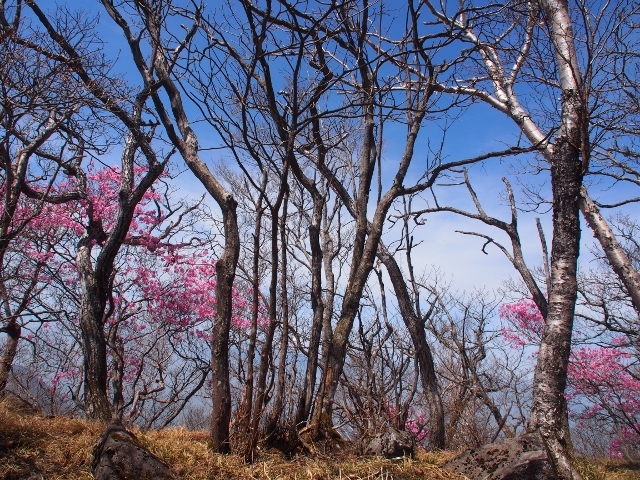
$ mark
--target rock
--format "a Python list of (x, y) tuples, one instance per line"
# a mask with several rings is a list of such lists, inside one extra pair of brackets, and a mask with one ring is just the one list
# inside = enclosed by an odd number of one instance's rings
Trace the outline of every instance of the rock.
[(140, 444), (136, 437), (119, 424), (111, 424), (96, 444), (93, 451), (92, 472), (95, 480), (128, 480), (132, 479), (147, 480), (176, 480), (169, 467)]
[(468, 450), (446, 464), (443, 468), (461, 473), (471, 480), (558, 480), (549, 460), (540, 435), (535, 432), (526, 434), (514, 439), (509, 439), (486, 445), (477, 449)]
[(364, 454), (382, 456), (388, 458), (393, 458), (407, 456), (412, 456), (415, 444), (412, 436), (407, 432), (398, 430), (394, 428), (389, 428), (384, 432), (377, 435), (366, 442), (364, 446)]

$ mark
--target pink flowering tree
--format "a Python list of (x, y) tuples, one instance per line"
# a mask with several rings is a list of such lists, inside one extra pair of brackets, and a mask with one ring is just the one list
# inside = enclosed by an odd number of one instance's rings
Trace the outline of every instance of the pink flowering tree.
[[(0, 330), (7, 335), (0, 363), (0, 396), (4, 392), (9, 380), (9, 373), (12, 368), (22, 333), (22, 328), (31, 306), (31, 299), (37, 295), (42, 286), (41, 281), (44, 267), (51, 261), (54, 236), (44, 224), (36, 225), (39, 214), (44, 207), (23, 197), (12, 207), (5, 201), (1, 207), (2, 217), (12, 219), (1, 227), (0, 264), (2, 273), (0, 277), (0, 291), (3, 321)], [(7, 198), (6, 185), (1, 185), (0, 194), (6, 200)]]
[[(168, 240), (174, 238), (193, 237), (193, 232), (185, 230), (198, 221), (198, 205), (187, 208), (161, 204), (168, 196), (150, 188), (136, 206), (130, 227), (114, 262), (110, 282), (110, 293), (101, 334), (106, 346), (105, 362), (108, 384), (105, 388), (113, 415), (132, 422), (142, 415), (149, 425), (173, 420), (187, 402), (204, 384), (209, 371), (209, 348), (211, 324), (216, 308), (216, 264), (212, 254), (197, 239), (184, 243)], [(32, 329), (30, 341), (50, 350), (51, 336), (60, 337), (62, 329), (72, 333), (70, 340), (83, 338), (81, 316), (84, 293), (77, 263), (79, 247), (90, 224), (98, 224), (107, 237), (118, 222), (119, 168), (94, 169), (91, 165), (87, 170), (86, 197), (74, 202), (47, 206), (45, 218), (37, 217), (33, 227), (45, 226), (53, 219), (60, 237), (54, 244), (42, 281), (48, 284), (44, 302), (48, 311), (66, 313), (58, 316), (59, 324), (45, 329)], [(55, 395), (69, 396), (81, 403), (77, 385), (85, 381), (87, 374), (82, 364), (84, 355), (74, 354), (74, 340), (66, 344), (67, 360), (41, 362), (38, 380), (45, 392)], [(233, 305), (233, 326), (244, 330), (250, 323), (247, 304), (251, 291), (232, 291)], [(91, 246), (93, 263), (100, 255), (106, 240), (98, 238)], [(72, 177), (61, 188), (76, 189), (76, 179)], [(145, 170), (135, 167), (134, 174), (139, 178), (144, 178)], [(258, 320), (259, 327), (267, 324), (262, 310)]]
[(613, 437), (610, 447), (610, 454), (617, 458), (638, 458), (638, 451), (640, 447), (640, 376), (631, 351), (624, 343), (624, 338), (616, 337), (610, 346), (582, 346), (573, 351), (569, 368), (569, 382), (568, 397), (571, 402), (573, 413), (577, 419), (594, 420), (601, 425), (608, 425)]
[[(75, 250), (75, 263), (80, 284), (81, 298), (79, 318), (82, 336), (84, 367), (84, 401), (87, 414), (92, 418), (108, 420), (121, 414), (120, 410), (111, 411), (111, 404), (107, 396), (107, 338), (105, 334), (105, 325), (112, 315), (114, 308), (112, 292), (115, 261), (123, 245), (130, 242), (147, 244), (156, 240), (150, 233), (162, 220), (164, 214), (160, 208), (150, 208), (160, 198), (151, 186), (163, 175), (165, 163), (155, 158), (153, 150), (146, 152), (148, 167), (139, 167), (135, 162), (138, 146), (133, 136), (129, 135), (122, 155), (120, 167), (95, 170), (89, 165), (86, 183), (82, 187), (83, 198), (74, 204), (65, 204), (70, 207), (69, 216), (73, 222), (82, 226), (82, 235), (78, 238)], [(113, 402), (117, 405), (122, 403), (119, 398)]]
[[(80, 143), (90, 144), (100, 136), (93, 128), (96, 124), (85, 115), (86, 93), (67, 75), (68, 68), (61, 59), (46, 58), (37, 47), (40, 40), (36, 32), (23, 26), (19, 19), (2, 19), (12, 25), (15, 35), (2, 35), (0, 42), (0, 179), (0, 332), (3, 338), (0, 354), (0, 397), (4, 393), (18, 348), (22, 326), (31, 299), (38, 287), (38, 278), (51, 248), (46, 239), (33, 236), (34, 229), (31, 224), (46, 208), (34, 190), (51, 192), (61, 179), (61, 169), (72, 165), (77, 161)], [(73, 198), (78, 192), (67, 191), (65, 195), (49, 195), (52, 201), (58, 202)], [(25, 34), (25, 43), (15, 42), (18, 34)], [(108, 141), (103, 138), (97, 143)]]
[[(172, 421), (188, 400), (203, 386), (209, 373), (209, 347), (211, 339), (211, 329), (217, 305), (215, 293), (215, 261), (208, 250), (187, 245), (160, 247), (156, 250), (142, 254), (135, 249), (136, 256), (126, 255), (118, 273), (118, 284), (114, 290), (114, 301), (117, 313), (107, 324), (112, 359), (111, 366), (112, 392), (122, 392), (121, 405), (126, 420), (134, 421), (138, 415), (144, 415), (143, 406), (146, 401), (159, 399), (163, 388), (163, 402), (147, 402), (156, 410), (163, 405), (173, 405), (164, 416), (165, 421)], [(250, 323), (248, 314), (251, 291), (234, 289), (232, 293), (233, 301), (233, 327), (245, 330)], [(191, 379), (178, 389), (176, 384), (178, 377)], [(162, 353), (160, 345), (171, 344), (170, 350)], [(259, 318), (259, 326), (266, 326), (265, 316)]]
[[(209, 346), (211, 339), (211, 328), (217, 305), (215, 294), (215, 261), (208, 250), (188, 245), (181, 245), (142, 251), (139, 247), (129, 247), (118, 264), (113, 298), (114, 312), (105, 326), (109, 349), (111, 392), (115, 402), (112, 408), (120, 410), (126, 421), (135, 421), (140, 415), (144, 423), (172, 421), (189, 400), (204, 385), (209, 372)], [(244, 330), (250, 322), (247, 313), (250, 292), (233, 289), (233, 326)], [(261, 316), (260, 325), (265, 326), (265, 319)]]
[[(78, 201), (82, 195), (75, 182), (71, 182), (57, 170), (51, 175), (44, 174), (34, 177), (27, 176), (27, 160), (23, 158), (15, 159), (5, 158), (5, 168), (20, 170), (19, 165), (10, 166), (9, 161), (24, 162), (25, 171), (17, 175), (15, 171), (0, 178), (0, 265), (0, 303), (3, 317), (0, 324), (0, 332), (7, 334), (0, 360), (0, 397), (4, 393), (18, 348), (24, 324), (34, 320), (38, 312), (32, 310), (33, 299), (39, 295), (47, 282), (46, 270), (63, 268), (55, 254), (56, 247), (68, 233), (81, 228), (66, 214), (69, 202)], [(24, 157), (26, 153), (17, 151), (15, 155)], [(65, 159), (59, 158), (60, 163)]]
[(539, 344), (545, 324), (544, 320), (539, 310), (533, 301), (527, 300), (514, 303), (501, 305), (499, 309), (499, 314), (502, 319), (508, 321), (508, 325), (502, 329), (502, 336), (506, 340), (515, 348), (523, 347), (527, 345), (535, 345)]
[[(106, 393), (106, 345), (102, 327), (113, 311), (111, 297), (115, 259), (122, 245), (126, 243), (149, 246), (159, 240), (150, 234), (163, 220), (164, 210), (158, 207), (161, 198), (151, 187), (164, 170), (164, 163), (158, 163), (151, 169), (138, 166), (134, 160), (136, 149), (133, 144), (123, 154), (123, 167), (95, 169), (91, 163), (85, 172), (79, 164), (67, 166), (67, 177), (57, 175), (55, 179), (24, 181), (28, 193), (12, 206), (6, 237), (15, 240), (13, 265), (31, 278), (20, 308), (29, 310), (30, 314), (18, 323), (16, 314), (12, 320), (20, 329), (25, 323), (47, 321), (45, 314), (37, 315), (32, 307), (39, 289), (43, 289), (54, 277), (65, 277), (64, 283), (76, 283), (80, 296), (78, 316), (82, 334), (79, 339), (84, 348), (84, 361), (85, 405), (90, 416), (106, 419), (110, 414), (105, 413)], [(17, 339), (22, 335), (20, 330), (16, 341), (11, 344), (14, 356), (5, 355), (3, 364), (13, 360), (17, 347)], [(10, 206), (5, 202), (4, 219)]]
[[(572, 350), (569, 367), (568, 386), (566, 394), (571, 416), (578, 421), (578, 426), (584, 425), (584, 420), (595, 420), (600, 425), (607, 425), (612, 438), (610, 449), (610, 455), (620, 458), (635, 456), (640, 444), (640, 377), (634, 353), (625, 338), (621, 336), (614, 336), (603, 343), (600, 337), (598, 346), (589, 344), (588, 338), (574, 339), (574, 343), (579, 342)], [(532, 300), (523, 300), (515, 303), (502, 305), (499, 311), (501, 318), (507, 321), (507, 325), (502, 329), (502, 335), (514, 349), (538, 345), (545, 322)]]

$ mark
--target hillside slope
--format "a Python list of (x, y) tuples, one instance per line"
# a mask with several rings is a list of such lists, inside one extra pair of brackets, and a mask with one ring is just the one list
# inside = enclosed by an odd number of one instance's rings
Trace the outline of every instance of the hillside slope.
[[(314, 458), (300, 456), (288, 461), (279, 452), (262, 452), (260, 460), (251, 465), (245, 464), (239, 456), (225, 456), (212, 454), (207, 447), (208, 436), (207, 432), (195, 432), (180, 428), (169, 428), (161, 431), (135, 432), (142, 443), (172, 467), (178, 477), (185, 480), (224, 479), (283, 479), (318, 480), (322, 479), (419, 480), (427, 479), (442, 480), (463, 478), (438, 468), (452, 457), (452, 453), (431, 454), (420, 450), (414, 459), (390, 460), (344, 454), (336, 458), (325, 456)], [(88, 480), (92, 478), (90, 471), (92, 447), (103, 431), (105, 425), (81, 419), (48, 416), (5, 400), (0, 403), (0, 480), (34, 479), (61, 480)], [(635, 480), (640, 478), (640, 468), (611, 462), (582, 462), (581, 466), (587, 480)]]

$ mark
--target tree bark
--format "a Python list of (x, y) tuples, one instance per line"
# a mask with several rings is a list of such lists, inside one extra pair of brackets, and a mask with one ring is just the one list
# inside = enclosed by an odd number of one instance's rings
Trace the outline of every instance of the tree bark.
[(255, 402), (251, 424), (251, 438), (245, 451), (245, 461), (252, 461), (259, 436), (259, 424), (266, 406), (269, 400), (267, 394), (267, 378), (272, 357), (273, 342), (277, 325), (277, 293), (279, 262), (279, 240), (278, 235), (280, 210), (288, 188), (286, 184), (288, 172), (286, 164), (281, 177), (280, 189), (276, 201), (270, 206), (271, 220), (271, 272), (269, 302), (269, 323), (266, 336), (261, 350), (259, 371), (256, 387)]
[(5, 391), (16, 354), (21, 334), (21, 327), (16, 318), (14, 317), (9, 320), (3, 331), (8, 335), (4, 347), (4, 351), (0, 359), (0, 399), (5, 396)]
[(553, 233), (551, 259), (551, 288), (549, 294), (548, 311), (534, 376), (533, 399), (528, 429), (540, 431), (556, 472), (561, 479), (582, 479), (572, 463), (573, 452), (568, 427), (565, 394), (577, 289), (577, 264), (580, 242), (579, 202), (584, 164), (588, 158), (584, 136), (586, 110), (582, 96), (582, 82), (576, 54), (568, 7), (566, 0), (541, 0), (554, 47), (561, 88), (562, 120), (559, 133), (554, 140), (552, 152), (546, 156), (550, 163), (553, 200)]
[[(216, 263), (216, 311), (212, 333), (211, 349), (212, 393), (212, 426), (211, 430), (212, 448), (214, 452), (223, 453), (230, 453), (229, 434), (229, 428), (231, 416), (231, 390), (229, 380), (229, 337), (232, 313), (232, 290), (239, 254), (240, 246), (237, 216), (237, 201), (228, 193), (223, 202), (219, 203), (223, 214), (225, 241), (223, 253)], [(198, 157), (197, 161), (204, 165)]]
[(564, 393), (566, 385), (577, 289), (576, 275), (580, 236), (578, 201), (581, 183), (581, 165), (579, 161), (577, 148), (566, 137), (556, 138), (551, 164), (553, 199), (553, 234), (551, 260), (551, 285), (546, 322), (534, 375), (533, 404), (528, 426), (529, 431), (540, 430), (557, 473), (562, 479), (576, 479), (581, 478), (572, 464), (572, 448), (566, 418), (567, 413)]
[[(6, 254), (11, 241), (15, 234), (10, 231), (17, 228), (12, 223), (20, 195), (20, 186), (24, 181), (29, 156), (18, 156), (17, 165), (13, 166), (8, 152), (0, 146), (2, 154), (1, 159), (4, 165), (5, 177), (5, 195), (2, 215), (0, 219), (0, 266), (4, 271)], [(3, 353), (0, 359), (0, 399), (5, 395), (5, 391), (16, 354), (21, 334), (21, 326), (16, 315), (11, 306), (4, 277), (0, 279), (0, 299), (2, 306), (2, 312), (5, 317), (3, 321), (8, 323), (2, 329), (7, 335)]]
[(260, 292), (259, 285), (260, 236), (262, 229), (262, 218), (264, 214), (264, 210), (262, 203), (266, 186), (267, 174), (263, 176), (262, 188), (256, 207), (256, 214), (253, 238), (252, 275), (252, 297), (251, 328), (249, 338), (249, 344), (247, 350), (247, 373), (243, 392), (237, 414), (238, 422), (238, 430), (240, 434), (244, 435), (248, 433), (252, 414), (255, 368), (254, 362), (256, 342), (258, 333), (259, 301), (259, 296)]
[(111, 420), (111, 411), (107, 393), (107, 348), (104, 330), (104, 314), (106, 306), (105, 292), (101, 291), (96, 278), (92, 263), (91, 254), (93, 238), (88, 232), (79, 243), (76, 258), (76, 265), (81, 285), (80, 326), (83, 343), (84, 387), (84, 401), (86, 409), (86, 413), (89, 418), (101, 420), (107, 422)]
[(270, 414), (267, 426), (267, 434), (271, 435), (276, 429), (281, 420), (281, 416), (284, 410), (285, 390), (286, 370), (288, 362), (289, 326), (289, 312), (287, 268), (287, 234), (286, 230), (288, 199), (288, 195), (286, 195), (284, 200), (283, 211), (280, 220), (281, 264), (280, 282), (281, 300), (281, 315), (282, 321), (278, 371), (272, 410)]

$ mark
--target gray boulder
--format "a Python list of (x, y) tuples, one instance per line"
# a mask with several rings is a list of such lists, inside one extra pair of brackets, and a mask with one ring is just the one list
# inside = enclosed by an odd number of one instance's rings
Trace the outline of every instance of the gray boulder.
[(96, 480), (128, 480), (132, 479), (147, 480), (176, 480), (169, 467), (145, 448), (134, 435), (118, 424), (111, 424), (95, 446), (93, 451), (92, 474)]
[(549, 460), (540, 435), (535, 432), (523, 435), (519, 437), (489, 444), (477, 449), (468, 450), (446, 464), (443, 468), (460, 473), (472, 480), (557, 480), (556, 475)]
[(365, 442), (363, 451), (365, 455), (371, 455), (382, 456), (388, 458), (394, 458), (413, 455), (415, 444), (413, 437), (408, 432), (398, 430), (394, 428), (388, 428), (386, 431), (377, 435)]

